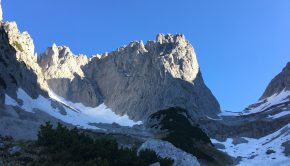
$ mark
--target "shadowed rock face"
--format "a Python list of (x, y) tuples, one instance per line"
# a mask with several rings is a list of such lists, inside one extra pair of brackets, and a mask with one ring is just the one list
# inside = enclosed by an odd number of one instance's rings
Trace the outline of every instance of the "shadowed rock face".
[(264, 99), (271, 96), (284, 90), (290, 90), (290, 62), (288, 62), (286, 66), (287, 67), (284, 67), (282, 71), (273, 79), (272, 79), (270, 83), (267, 87), (265, 91), (261, 97), (260, 99)]
[(5, 105), (5, 93), (16, 100), (17, 104), (21, 105), (23, 101), (17, 98), (16, 92), (18, 88), (21, 88), (33, 98), (37, 98), (40, 95), (47, 96), (47, 92), (43, 88), (47, 87), (39, 67), (36, 61), (36, 57), (33, 53), (34, 50), (32, 41), (27, 33), (20, 33), (17, 28), (16, 24), (13, 22), (1, 22), (0, 25), (0, 135), (8, 135), (13, 137), (16, 139), (36, 139), (39, 125), (47, 121), (51, 121), (55, 124), (60, 121), (40, 111), (35, 110), (35, 113), (29, 113), (18, 107), (9, 106)]
[(34, 50), (32, 41), (27, 33), (20, 33), (17, 28), (16, 24), (13, 22), (8, 22), (4, 23), (1, 23), (0, 28), (0, 83), (0, 92), (1, 96), (0, 105), (4, 103), (4, 95), (5, 93), (12, 97), (16, 97), (16, 89), (21, 88), (27, 92), (31, 97), (36, 98), (40, 94), (47, 97), (47, 92), (43, 91), (41, 87), (45, 88), (46, 84), (43, 79), (42, 74), (38, 65), (36, 62), (36, 58), (33, 52)]
[[(61, 96), (75, 102), (81, 102), (89, 106), (95, 106), (103, 102), (119, 114), (127, 114), (132, 118), (136, 120), (143, 120), (156, 111), (167, 108), (177, 106), (187, 109), (192, 118), (198, 118), (206, 115), (211, 116), (215, 116), (220, 110), (218, 102), (204, 83), (202, 78), (194, 51), (192, 47), (183, 35), (166, 35), (160, 34), (156, 37), (156, 41), (148, 41), (146, 45), (141, 42), (132, 42), (126, 46), (120, 48), (113, 52), (105, 54), (102, 56), (95, 56), (89, 59), (85, 58), (81, 59), (79, 56), (75, 56), (69, 51), (63, 51), (64, 47), (58, 47), (54, 46), (48, 49), (39, 59), (39, 63), (51, 89), (56, 93)], [(81, 86), (79, 84), (86, 84)]]

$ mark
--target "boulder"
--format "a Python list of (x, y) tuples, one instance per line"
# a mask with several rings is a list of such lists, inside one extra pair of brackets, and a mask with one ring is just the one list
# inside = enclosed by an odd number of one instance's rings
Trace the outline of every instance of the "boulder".
[(196, 157), (177, 148), (175, 146), (168, 142), (154, 139), (149, 139), (141, 145), (141, 147), (137, 150), (139, 151), (147, 149), (150, 149), (156, 152), (156, 154), (163, 158), (170, 158), (174, 160), (174, 162), (173, 166), (198, 166), (200, 165), (196, 158)]
[(14, 146), (14, 147), (8, 149), (8, 154), (12, 156), (18, 155), (22, 152), (22, 148), (18, 146)]

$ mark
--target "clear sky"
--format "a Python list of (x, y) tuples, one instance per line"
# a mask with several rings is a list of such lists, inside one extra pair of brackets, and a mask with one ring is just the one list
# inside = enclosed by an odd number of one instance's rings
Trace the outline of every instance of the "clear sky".
[(290, 0), (284, 0), (3, 0), (4, 20), (16, 20), (21, 31), (28, 31), (33, 38), (38, 53), (43, 52), (46, 48), (54, 43), (69, 46), (75, 54), (81, 53), (89, 56), (93, 54), (111, 51), (134, 40), (146, 40), (154, 39), (157, 33), (183, 33), (194, 47), (206, 83), (220, 103), (223, 110), (240, 111), (244, 108), (258, 99), (271, 79), (290, 61)]

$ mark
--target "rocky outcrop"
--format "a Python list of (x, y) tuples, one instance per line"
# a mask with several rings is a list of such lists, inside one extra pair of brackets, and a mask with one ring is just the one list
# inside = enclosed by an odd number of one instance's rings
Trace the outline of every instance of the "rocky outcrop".
[[(36, 113), (28, 113), (19, 107), (9, 106), (5, 105), (7, 100), (7, 95), (13, 98), (19, 106), (23, 105), (23, 101), (18, 97), (16, 93), (19, 88), (23, 89), (30, 96), (35, 99), (40, 95), (48, 97), (46, 91), (47, 85), (43, 77), (39, 66), (38, 66), (36, 57), (34, 54), (34, 47), (33, 42), (27, 33), (20, 33), (15, 22), (2, 22), (0, 26), (0, 98), (0, 135), (7, 135), (12, 136), (17, 139), (36, 139), (39, 125), (49, 120), (55, 124), (60, 121), (59, 120), (40, 111), (36, 111)], [(34, 104), (33, 102), (29, 104)]]
[(87, 106), (95, 107), (102, 103), (102, 97), (96, 86), (86, 78), (84, 77), (85, 75), (81, 68), (83, 66), (87, 64), (89, 60), (86, 56), (82, 55), (77, 56), (72, 53), (68, 47), (62, 46), (57, 46), (54, 44), (53, 46), (48, 48), (43, 54), (38, 57), (38, 62), (42, 69), (43, 74), (48, 84), (50, 89), (55, 93), (73, 102), (78, 103), (82, 103)]
[(46, 89), (47, 85), (43, 77), (39, 66), (38, 66), (36, 57), (34, 54), (34, 47), (33, 42), (28, 33), (20, 33), (15, 22), (7, 22), (1, 23), (0, 30), (0, 35), (1, 37), (0, 42), (1, 46), (0, 51), (0, 91), (1, 97), (0, 104), (4, 104), (4, 95), (5, 93), (12, 97), (16, 97), (16, 90), (20, 87), (26, 91), (29, 95), (35, 98), (40, 94), (44, 96), (48, 96), (44, 89)]
[(286, 66), (287, 67), (284, 67), (282, 71), (273, 79), (271, 81), (267, 87), (265, 91), (261, 97), (260, 99), (264, 99), (273, 95), (279, 93), (284, 90), (289, 91), (290, 91), (290, 62), (288, 62)]
[(156, 140), (154, 139), (150, 139), (143, 143), (139, 149), (139, 151), (147, 149), (150, 149), (156, 152), (160, 157), (165, 158), (169, 158), (174, 160), (173, 166), (200, 166), (200, 165), (197, 159), (192, 155), (183, 151), (182, 150), (177, 148), (173, 145), (170, 143), (166, 141)]

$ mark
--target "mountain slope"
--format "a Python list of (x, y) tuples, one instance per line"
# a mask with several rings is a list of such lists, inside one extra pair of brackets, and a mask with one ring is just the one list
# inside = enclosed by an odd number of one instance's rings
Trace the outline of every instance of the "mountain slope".
[(254, 104), (251, 105), (245, 109), (244, 114), (249, 114), (261, 112), (261, 113), (264, 112), (269, 115), (269, 118), (280, 118), (280, 117), (288, 115), (290, 110), (290, 62), (287, 63), (287, 64), (279, 74), (273, 78), (267, 87), (265, 91), (259, 100), (259, 101)]
[[(289, 106), (290, 93), (289, 88), (290, 84), (289, 80), (290, 76), (290, 63), (288, 63), (284, 69), (270, 82), (259, 101), (249, 106), (241, 113), (231, 113), (221, 114), (221, 119), (214, 122), (215, 128), (211, 133), (212, 141), (218, 148), (238, 160), (238, 165), (265, 165), (274, 166), (278, 165), (285, 166), (289, 165), (290, 159), (289, 153), (290, 145), (290, 104)], [(213, 124), (208, 123), (208, 126), (212, 126)]]

